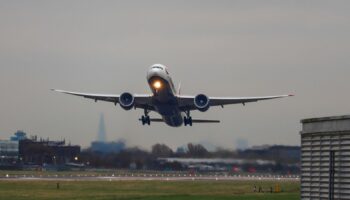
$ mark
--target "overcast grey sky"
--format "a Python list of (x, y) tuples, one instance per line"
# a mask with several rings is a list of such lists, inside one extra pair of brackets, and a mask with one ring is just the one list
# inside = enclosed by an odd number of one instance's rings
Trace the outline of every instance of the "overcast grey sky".
[[(97, 137), (98, 125), (100, 113), (104, 113), (108, 140), (125, 138), (129, 145), (137, 145), (147, 148), (158, 142), (165, 143), (174, 148), (189, 142), (202, 142), (233, 149), (237, 139), (246, 139), (250, 145), (269, 144), (299, 145), (300, 119), (310, 117), (349, 114), (350, 36), (350, 1), (160, 1), (12, 1), (0, 1), (0, 139), (6, 139), (18, 129), (23, 130), (29, 134), (54, 139), (65, 138), (75, 144), (86, 146)], [(127, 112), (111, 103), (95, 103), (90, 100), (51, 92), (49, 88), (54, 88), (86, 92), (119, 93), (126, 91), (134, 93), (150, 93), (145, 77), (148, 67), (155, 63), (161, 63), (167, 65), (176, 85), (181, 81), (183, 94), (205, 93), (210, 96), (251, 96), (295, 93), (296, 97), (239, 105), (227, 106), (223, 109), (211, 108), (207, 113), (193, 112), (193, 118), (220, 119), (222, 124), (197, 124), (192, 127), (172, 128), (160, 123), (154, 123), (149, 127), (144, 127), (137, 121), (143, 110)]]

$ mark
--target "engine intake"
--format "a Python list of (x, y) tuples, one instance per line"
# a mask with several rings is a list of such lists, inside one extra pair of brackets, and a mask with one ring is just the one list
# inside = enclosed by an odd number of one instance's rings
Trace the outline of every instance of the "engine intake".
[(208, 97), (207, 96), (203, 94), (201, 94), (197, 95), (194, 99), (194, 104), (199, 111), (204, 112), (208, 110), (210, 106), (209, 105), (209, 101), (210, 101)]
[(127, 92), (121, 94), (119, 99), (119, 103), (122, 108), (126, 110), (130, 110), (134, 105), (134, 96), (131, 94)]

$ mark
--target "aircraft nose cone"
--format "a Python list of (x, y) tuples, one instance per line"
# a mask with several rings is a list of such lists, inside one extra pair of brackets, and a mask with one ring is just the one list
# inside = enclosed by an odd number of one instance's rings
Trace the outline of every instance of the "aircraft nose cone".
[(150, 69), (147, 74), (147, 79), (149, 79), (156, 76), (158, 77), (162, 77), (162, 70), (158, 69)]

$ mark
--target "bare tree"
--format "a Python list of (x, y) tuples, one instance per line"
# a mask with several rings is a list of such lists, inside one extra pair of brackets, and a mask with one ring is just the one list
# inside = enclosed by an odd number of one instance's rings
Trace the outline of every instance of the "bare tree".
[(199, 144), (194, 144), (190, 143), (187, 145), (188, 149), (188, 153), (187, 151), (188, 156), (193, 157), (204, 157), (208, 156), (209, 152), (208, 151), (203, 145)]
[(160, 144), (158, 143), (152, 146), (152, 155), (158, 157), (169, 157), (173, 155), (173, 152), (171, 148), (164, 144)]

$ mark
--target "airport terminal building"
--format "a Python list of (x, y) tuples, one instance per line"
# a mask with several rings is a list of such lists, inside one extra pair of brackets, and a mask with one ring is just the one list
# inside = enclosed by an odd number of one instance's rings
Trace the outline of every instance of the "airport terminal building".
[(320, 199), (337, 199), (341, 200), (350, 199), (350, 115), (342, 116), (315, 118), (301, 120), (302, 125), (301, 138), (301, 166), (301, 199), (305, 200)]
[(0, 140), (0, 169), (5, 169), (10, 168), (15, 165), (17, 164), (18, 160), (19, 150), (18, 152), (19, 146), (19, 145), (18, 141)]
[(54, 167), (64, 166), (68, 164), (76, 161), (77, 157), (80, 153), (81, 149), (79, 145), (66, 145), (65, 140), (60, 141), (56, 141), (40, 139), (38, 140), (36, 136), (30, 137), (32, 138), (27, 138), (26, 133), (22, 131), (18, 131), (8, 140), (0, 140), (0, 169), (19, 169), (37, 167), (35, 168), (49, 167), (53, 168)]

